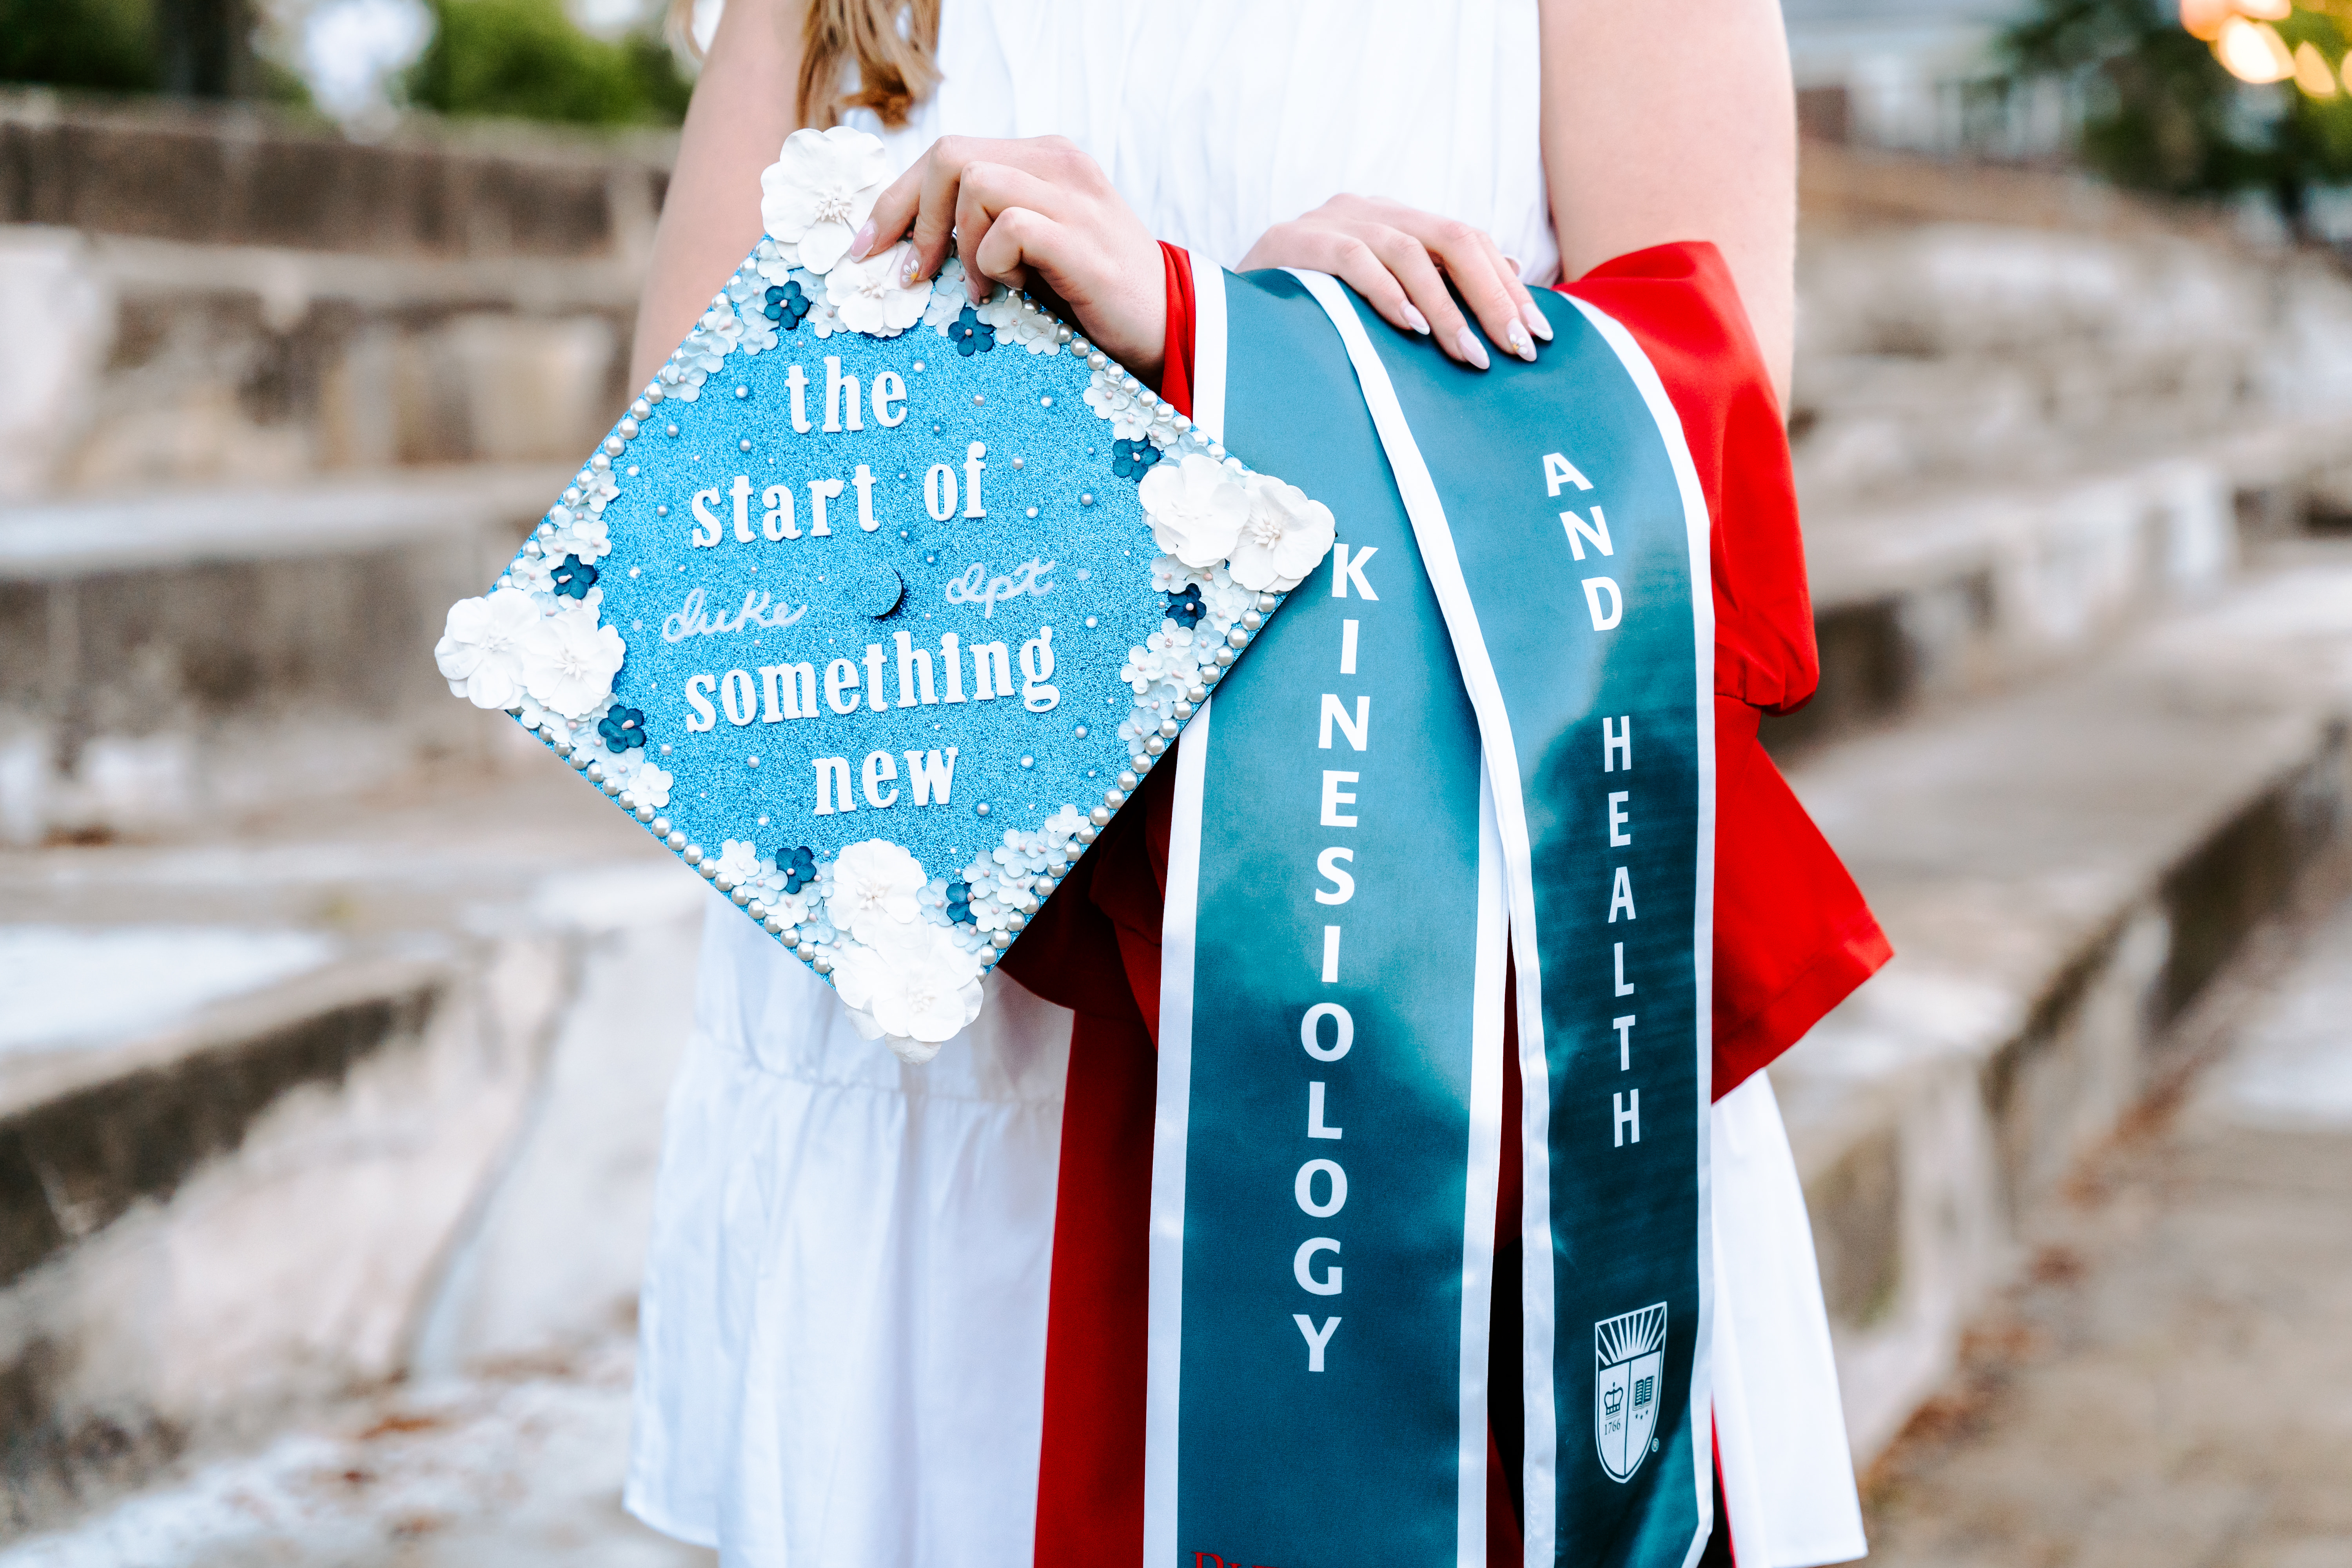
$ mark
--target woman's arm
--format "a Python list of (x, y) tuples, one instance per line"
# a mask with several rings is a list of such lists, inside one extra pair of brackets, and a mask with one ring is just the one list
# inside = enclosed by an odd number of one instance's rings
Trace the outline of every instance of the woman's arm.
[(665, 197), (636, 320), (630, 363), (632, 388), (649, 380), (762, 233), (760, 176), (798, 121), (793, 101), (802, 62), (803, 0), (729, 0), (686, 116), (676, 164)]
[(1793, 346), (1796, 142), (1793, 90), (1780, 11), (1774, 0), (1714, 0), (1675, 7), (1603, 4), (1597, 0), (1542, 0), (1543, 105), (1542, 139), (1551, 209), (1566, 278), (1572, 279), (1612, 258), (1662, 243), (1696, 239), (1714, 242), (1727, 262), (1783, 409), (1787, 404)]

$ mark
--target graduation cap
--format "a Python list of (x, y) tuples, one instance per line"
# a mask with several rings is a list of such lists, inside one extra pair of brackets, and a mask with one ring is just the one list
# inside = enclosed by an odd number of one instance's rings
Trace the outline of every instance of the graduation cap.
[(982, 977), (1136, 788), (1285, 594), (1320, 561), (1334, 537), (1330, 511), (1293, 487), (1250, 470), (1065, 322), (1002, 286), (977, 306), (953, 260), (931, 281), (899, 287), (904, 244), (856, 262), (847, 245), (893, 174), (878, 139), (837, 127), (794, 132), (761, 179), (766, 233), (484, 595), (453, 605), (436, 657), (454, 692), (517, 721), (836, 989), (862, 1033), (919, 1062), (979, 1015)]

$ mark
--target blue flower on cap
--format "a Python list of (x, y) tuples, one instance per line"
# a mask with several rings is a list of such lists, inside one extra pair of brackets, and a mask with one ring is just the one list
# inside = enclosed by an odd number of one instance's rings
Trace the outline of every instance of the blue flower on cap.
[(1135, 479), (1139, 482), (1142, 476), (1160, 459), (1161, 452), (1148, 439), (1121, 439), (1114, 440), (1112, 468), (1118, 477)]
[(966, 304), (950, 328), (949, 335), (959, 354), (968, 357), (973, 353), (992, 352), (996, 340), (995, 328), (979, 320), (974, 307)]
[(570, 555), (560, 564), (551, 570), (552, 591), (556, 595), (584, 599), (586, 593), (598, 581), (599, 572), (595, 567), (585, 563), (576, 555)]
[(647, 737), (644, 727), (645, 716), (640, 710), (615, 704), (598, 724), (598, 731), (611, 752), (620, 753), (633, 748), (646, 747)]
[(970, 904), (971, 891), (969, 882), (960, 880), (950, 883), (946, 892), (946, 911), (952, 923), (976, 923)]
[(1206, 613), (1199, 584), (1187, 584), (1182, 593), (1171, 595), (1167, 616), (1188, 629), (1195, 626)]
[(782, 878), (786, 893), (795, 893), (803, 886), (813, 883), (817, 879), (814, 851), (808, 846), (779, 849), (775, 857), (779, 872)]
[(779, 323), (782, 331), (793, 331), (813, 309), (814, 304), (799, 282), (794, 281), (780, 286), (772, 285), (765, 291), (765, 302), (762, 312), (767, 319)]

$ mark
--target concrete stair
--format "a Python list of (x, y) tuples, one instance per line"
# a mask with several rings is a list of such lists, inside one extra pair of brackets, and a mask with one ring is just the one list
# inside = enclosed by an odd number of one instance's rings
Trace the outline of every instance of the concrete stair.
[(2111, 1132), (2168, 1068), (2167, 1035), (2261, 921), (2287, 917), (2306, 878), (2343, 856), (2352, 820), (2352, 547), (2294, 542), (2261, 550), (2246, 576), (2200, 605), (2151, 619), (2096, 655), (2006, 694), (1952, 707), (1807, 753), (1791, 782), (1854, 872), (1895, 943), (1897, 960), (1773, 1068), (1806, 1182), (1857, 1454), (1865, 1459), (1884, 1446), (1948, 1370), (1966, 1321), (2014, 1268), (2017, 1225), (2086, 1148)]
[(664, 1091), (686, 1032), (703, 891), (598, 798), (543, 763), (502, 780), (463, 774), (419, 788), (337, 798), (157, 844), (0, 851), (0, 977), (14, 1004), (0, 1040), (0, 1539), (73, 1518), (190, 1455), (236, 1450), (331, 1402), (384, 1383), (607, 1342), (632, 1320)]
[(477, 465), (458, 468), (393, 470), (288, 486), (58, 500), (0, 510), (0, 842), (33, 844), (58, 837), (155, 837), (202, 821), (364, 787), (419, 768), (478, 767), (510, 727), (451, 701), (429, 655), (449, 604), (488, 584), (571, 473), (570, 466)]

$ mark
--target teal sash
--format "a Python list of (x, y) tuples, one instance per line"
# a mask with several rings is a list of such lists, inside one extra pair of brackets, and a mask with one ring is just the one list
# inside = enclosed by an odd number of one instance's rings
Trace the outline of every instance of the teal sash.
[[(1559, 295), (1538, 295), (1557, 336), (1533, 366), (1506, 358), (1481, 375), (1383, 322), (1321, 275), (1220, 275), (1197, 276), (1196, 418), (1210, 435), (1247, 431), (1250, 458), (1330, 505), (1340, 541), (1194, 719), (1180, 749), (1167, 902), (1153, 1202), (1145, 1551), (1150, 1568), (1330, 1568), (1380, 1562), (1486, 1565), (1488, 1418), (1489, 1332), (1504, 1071), (1522, 1075), (1522, 1279), (1526, 1440), (1521, 1480), (1527, 1563), (1680, 1565), (1704, 1546), (1709, 1520), (1707, 1149), (1713, 755), (1706, 514), (1676, 417), (1647, 358), (1618, 323)], [(1519, 1060), (1503, 1061), (1504, 1005), (1517, 1006)], [(1517, 994), (1505, 998), (1507, 940)]]

